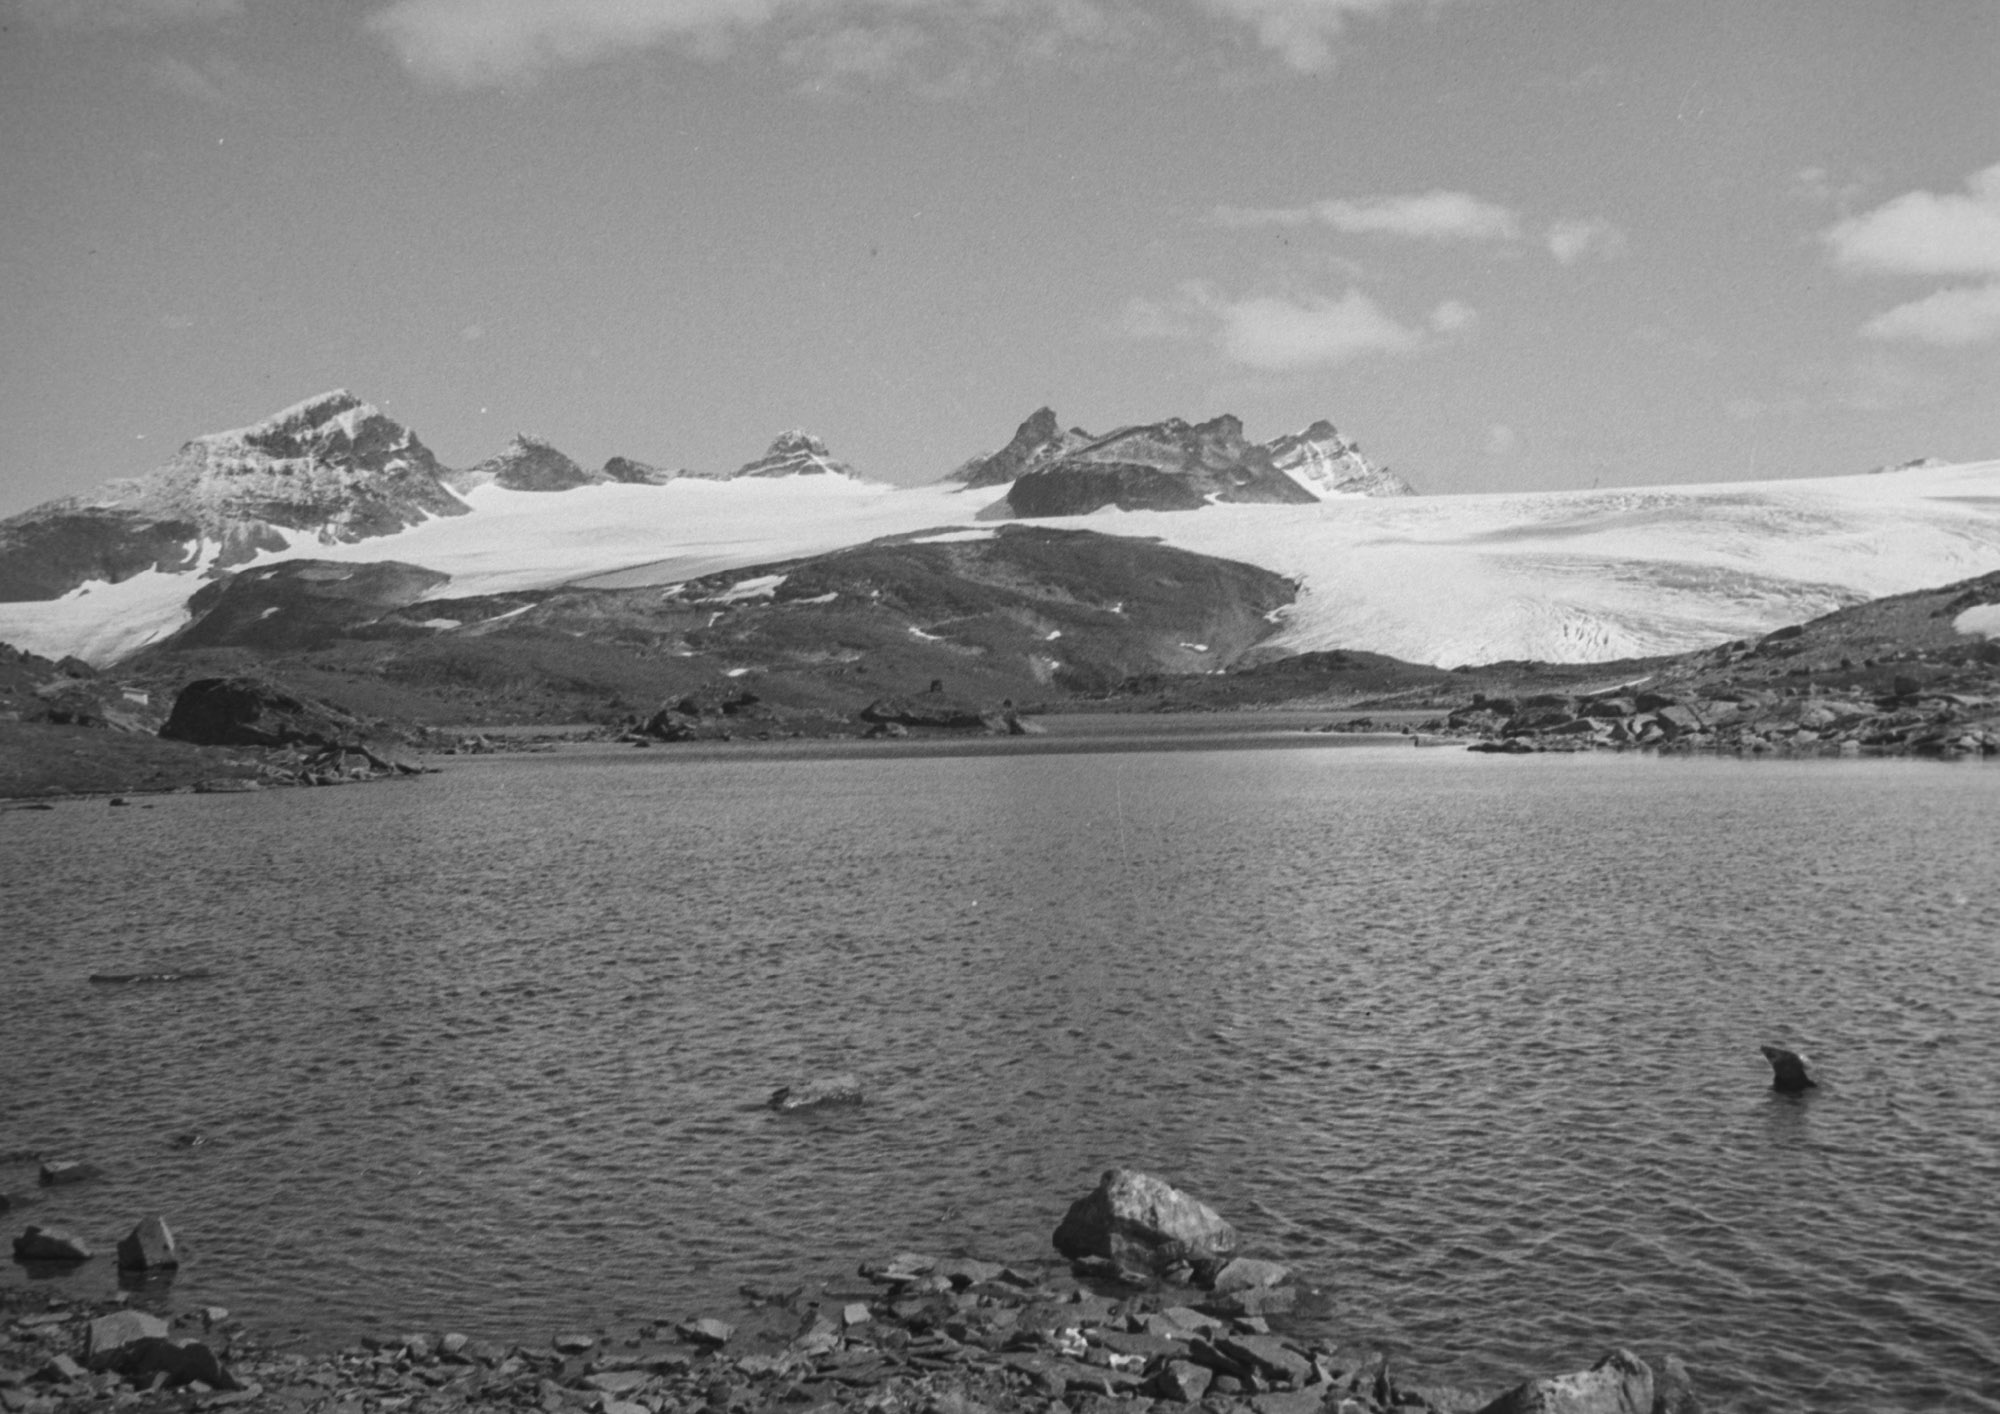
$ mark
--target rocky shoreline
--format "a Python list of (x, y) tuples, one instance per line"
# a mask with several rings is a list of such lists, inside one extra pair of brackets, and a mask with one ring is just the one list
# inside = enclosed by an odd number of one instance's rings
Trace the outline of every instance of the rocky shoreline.
[[(747, 1414), (767, 1410), (820, 1414), (1146, 1414), (1155, 1407), (1195, 1406), (1206, 1414), (1693, 1414), (1705, 1408), (1684, 1366), (1670, 1354), (1654, 1365), (1617, 1349), (1586, 1370), (1529, 1379), (1492, 1397), (1420, 1382), (1381, 1356), (1295, 1335), (1286, 1317), (1312, 1306), (1314, 1291), (1283, 1265), (1236, 1254), (1236, 1232), (1205, 1205), (1149, 1175), (1114, 1169), (1071, 1207), (1053, 1238), (1070, 1269), (914, 1254), (859, 1264), (860, 1282), (768, 1293), (744, 1287), (736, 1311), (651, 1320), (621, 1339), (602, 1330), (555, 1333), (547, 1343), (496, 1344), (448, 1329), (368, 1337), (341, 1350), (302, 1354), (215, 1306), (172, 1314), (159, 1270), (178, 1261), (163, 1221), (148, 1218), (119, 1249), (136, 1287), (105, 1300), (70, 1299), (54, 1289), (0, 1288), (0, 1409), (4, 1414), (243, 1409), (305, 1414), (447, 1414), (487, 1406), (566, 1414)], [(17, 1261), (88, 1261), (88, 1250), (65, 1233), (31, 1226), (16, 1242)]]

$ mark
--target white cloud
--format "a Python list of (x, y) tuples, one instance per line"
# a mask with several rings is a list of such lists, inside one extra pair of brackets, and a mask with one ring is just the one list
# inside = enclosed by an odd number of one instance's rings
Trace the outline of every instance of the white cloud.
[(1918, 342), (1947, 347), (1959, 347), (2000, 339), (2000, 281), (1978, 286), (1948, 288), (1895, 307), (1871, 319), (1861, 329), (1864, 336), (1878, 340)]
[[(999, 35), (1004, 46), (1029, 55), (1056, 56), (1078, 45), (1103, 45), (1158, 26), (1165, 7), (1156, 0), (385, 0), (364, 21), (414, 73), (428, 80), (461, 86), (519, 82), (560, 67), (587, 64), (622, 53), (672, 46), (710, 57), (727, 52), (733, 39), (786, 19), (814, 32), (804, 41), (813, 52), (796, 63), (830, 56), (836, 72), (869, 73), (874, 64), (894, 65), (910, 48), (909, 23), (944, 24), (989, 44)], [(1301, 71), (1321, 71), (1332, 64), (1334, 44), (1351, 18), (1438, 0), (1180, 0), (1180, 5), (1248, 28), (1261, 44)], [(147, 9), (238, 8), (245, 0), (24, 0), (46, 11), (85, 12), (96, 4)]]
[(369, 16), (366, 26), (387, 41), (407, 67), (426, 79), (464, 86), (513, 82), (557, 66), (586, 64), (618, 53), (679, 42), (710, 53), (725, 45), (733, 30), (757, 27), (772, 19), (780, 0), (397, 0)]
[(1869, 212), (1839, 222), (1822, 234), (1836, 265), (1861, 273), (1922, 275), (2000, 275), (2000, 163), (1971, 175), (1963, 193), (1908, 192)]
[(1343, 32), (1350, 16), (1376, 14), (1406, 3), (1410, 0), (1194, 0), (1199, 9), (1250, 26), (1261, 45), (1278, 53), (1290, 67), (1303, 72), (1324, 72), (1334, 65), (1334, 42)]
[(1588, 255), (1597, 255), (1607, 259), (1623, 253), (1626, 242), (1623, 232), (1611, 223), (1601, 219), (1563, 219), (1550, 224), (1546, 236), (1546, 244), (1552, 256), (1561, 264), (1568, 265)]
[(1435, 190), (1421, 194), (1369, 198), (1361, 201), (1331, 200), (1316, 203), (1311, 209), (1316, 219), (1344, 233), (1385, 235), (1428, 240), (1511, 240), (1519, 237), (1520, 218), (1509, 209), (1462, 192)]
[(1230, 299), (1206, 282), (1189, 282), (1168, 300), (1135, 299), (1126, 305), (1123, 330), (1132, 337), (1208, 341), (1227, 362), (1267, 373), (1337, 366), (1369, 355), (1411, 353), (1441, 337), (1464, 332), (1477, 321), (1473, 309), (1457, 301), (1444, 301), (1431, 312), (1426, 325), (1400, 321), (1363, 291), (1352, 287), (1341, 297), (1319, 296), (1290, 297), (1261, 295)]

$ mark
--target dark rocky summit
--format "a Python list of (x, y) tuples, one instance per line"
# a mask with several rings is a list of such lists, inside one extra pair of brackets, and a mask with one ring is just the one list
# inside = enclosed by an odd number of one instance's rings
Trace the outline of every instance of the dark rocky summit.
[(500, 453), (471, 467), (444, 473), (443, 481), (461, 494), (488, 484), (509, 490), (536, 492), (559, 492), (605, 481), (607, 473), (590, 473), (546, 440), (518, 432)]
[(1128, 510), (1192, 510), (1212, 502), (1310, 503), (1331, 495), (1411, 495), (1411, 487), (1390, 472), (1375, 468), (1326, 420), (1263, 445), (1248, 442), (1239, 419), (1226, 415), (1196, 425), (1177, 419), (1125, 428), (1098, 438), (1076, 429), (1058, 433), (1053, 413), (1044, 408), (1028, 421), (1003, 451), (963, 466), (952, 475), (972, 486), (1013, 482), (1005, 501), (1014, 514), (1024, 517), (1080, 516), (1109, 505)]

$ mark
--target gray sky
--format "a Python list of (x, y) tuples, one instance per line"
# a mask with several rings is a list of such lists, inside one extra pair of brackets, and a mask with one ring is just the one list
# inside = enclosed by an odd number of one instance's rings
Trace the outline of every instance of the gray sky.
[(526, 429), (595, 466), (612, 454), (715, 471), (750, 460), (783, 428), (806, 427), (870, 476), (923, 482), (1002, 442), (1039, 403), (1086, 427), (1235, 411), (1261, 440), (1325, 416), (1427, 492), (1503, 490), (1839, 473), (1914, 457), (2000, 457), (2000, 0), (482, 0), (0, 0), (0, 514), (159, 464), (182, 442), (342, 385), (408, 421), (449, 464), (470, 464)]

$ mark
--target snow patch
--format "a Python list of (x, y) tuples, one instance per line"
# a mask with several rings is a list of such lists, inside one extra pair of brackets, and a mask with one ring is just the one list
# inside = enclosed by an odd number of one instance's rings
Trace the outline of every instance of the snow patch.
[(1969, 608), (1953, 619), (1953, 628), (1961, 634), (1982, 636), (1988, 639), (2000, 638), (2000, 604), (1989, 604)]
[(696, 602), (707, 604), (733, 604), (757, 598), (767, 598), (772, 596), (777, 588), (785, 582), (787, 576), (782, 573), (749, 578), (738, 582), (719, 595), (709, 596)]
[(914, 625), (908, 625), (908, 632), (913, 637), (925, 641), (941, 641), (940, 636), (929, 633)]
[(933, 544), (966, 542), (992, 539), (995, 533), (992, 529), (971, 529), (945, 532), (910, 539), (907, 544)]
[(437, 630), (449, 630), (458, 628), (462, 626), (462, 620), (447, 618), (431, 618), (421, 622), (420, 626)]
[(830, 591), (824, 594), (812, 597), (793, 600), (789, 602), (795, 605), (818, 605), (834, 602), (839, 596), (838, 591)]

